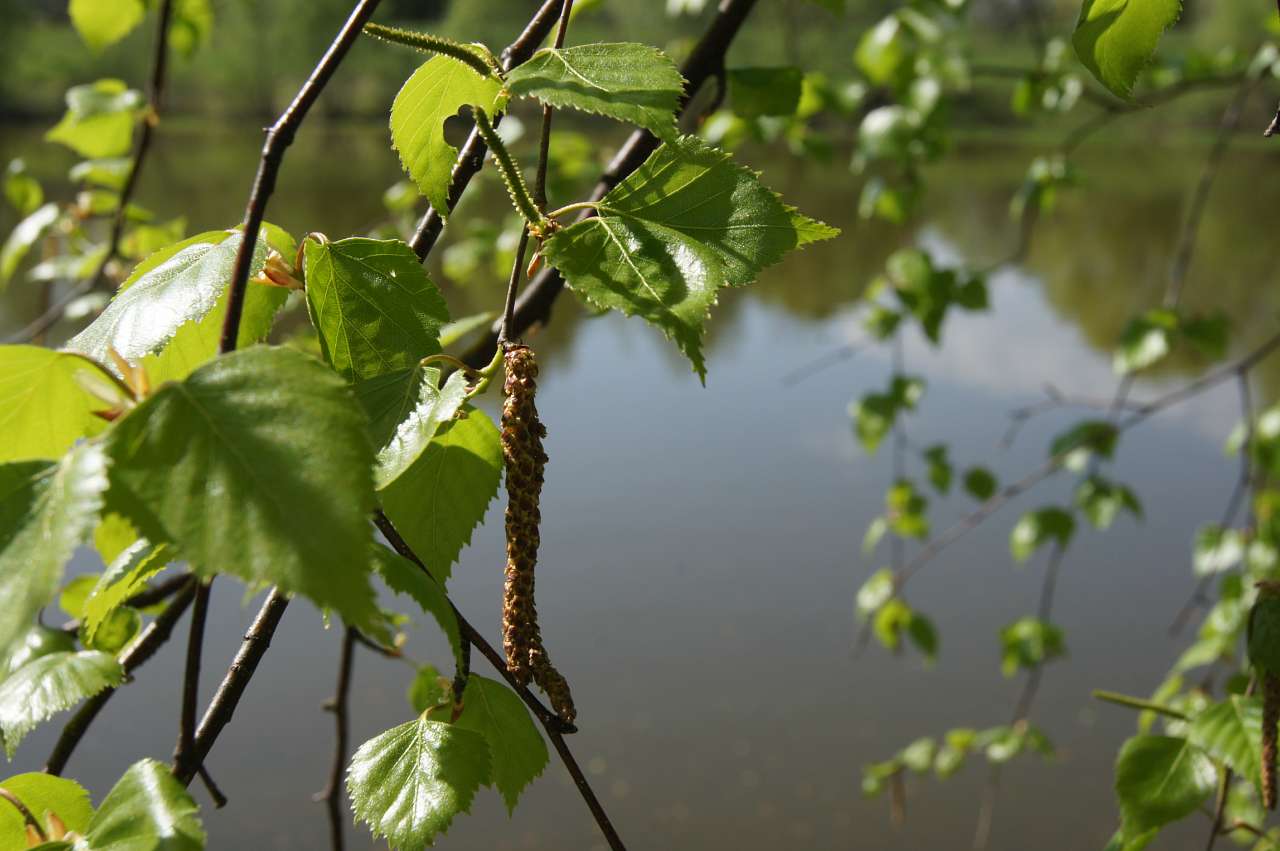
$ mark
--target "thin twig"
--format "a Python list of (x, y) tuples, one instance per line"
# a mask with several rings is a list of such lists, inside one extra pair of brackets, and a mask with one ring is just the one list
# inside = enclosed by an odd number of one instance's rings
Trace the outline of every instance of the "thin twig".
[(188, 770), (194, 742), (202, 651), (212, 579), (198, 582), (193, 605), (182, 685), (182, 698), (178, 739), (173, 758), (175, 771), (184, 772)]
[(286, 151), (307, 114), (360, 34), (363, 26), (378, 6), (379, 0), (359, 0), (345, 23), (293, 100), (273, 125), (267, 131), (259, 165), (244, 216), (242, 237), (233, 268), (219, 351), (225, 353), (235, 349), (254, 250), (267, 205)]
[(357, 630), (346, 626), (343, 636), (335, 695), (325, 708), (334, 713), (335, 727), (335, 738), (334, 753), (328, 780), (324, 790), (316, 795), (315, 799), (326, 803), (330, 826), (331, 848), (335, 851), (343, 851), (345, 822), (344, 801), (345, 796), (342, 780), (345, 767), (349, 736), (349, 701), (355, 645), (357, 641)]
[(131, 159), (128, 173), (120, 192), (107, 243), (107, 250), (92, 276), (82, 281), (46, 308), (41, 315), (6, 340), (7, 343), (33, 340), (43, 334), (60, 320), (67, 306), (76, 299), (105, 283), (108, 267), (119, 255), (119, 248), (127, 218), (127, 210), (138, 183), (146, 157), (151, 147), (154, 131), (159, 122), (161, 104), (166, 78), (170, 24), (174, 0), (160, 0), (157, 16), (157, 27), (150, 75), (147, 91), (147, 105), (142, 117), (140, 132)]
[(35, 832), (40, 842), (46, 842), (48, 837), (44, 827), (20, 798), (4, 787), (0, 787), (0, 797), (11, 804), (20, 814), (26, 826)]
[[(121, 665), (126, 674), (130, 674), (146, 661), (168, 640), (174, 626), (194, 598), (196, 580), (188, 578), (185, 587), (173, 599), (162, 613), (146, 627), (120, 658)], [(44, 770), (49, 774), (59, 775), (90, 725), (115, 692), (115, 688), (110, 688), (99, 693), (85, 703), (65, 726), (48, 759)]]

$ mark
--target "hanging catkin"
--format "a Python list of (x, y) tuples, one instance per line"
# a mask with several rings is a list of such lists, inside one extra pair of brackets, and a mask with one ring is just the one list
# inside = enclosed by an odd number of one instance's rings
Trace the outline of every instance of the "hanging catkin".
[(532, 349), (523, 345), (508, 345), (505, 350), (505, 398), (502, 415), (502, 439), (508, 497), (506, 516), (507, 558), (505, 573), (503, 617), (503, 642), (508, 670), (524, 685), (532, 679), (547, 693), (557, 714), (568, 723), (572, 723), (575, 713), (567, 682), (555, 669), (542, 645), (534, 598), (535, 570), (539, 545), (540, 501), (546, 457), (542, 442), (546, 432), (538, 417), (535, 401), (538, 368)]
[(1249, 615), (1246, 632), (1248, 656), (1254, 669), (1255, 681), (1260, 681), (1263, 699), (1261, 742), (1261, 781), (1264, 807), (1275, 810), (1277, 803), (1277, 725), (1280, 720), (1280, 583), (1273, 581), (1260, 581), (1255, 584), (1258, 594)]

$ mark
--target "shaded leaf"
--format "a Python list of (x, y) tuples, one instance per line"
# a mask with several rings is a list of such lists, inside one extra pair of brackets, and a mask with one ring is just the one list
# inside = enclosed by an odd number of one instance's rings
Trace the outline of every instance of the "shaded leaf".
[(1120, 803), (1124, 833), (1127, 838), (1133, 838), (1149, 830), (1180, 819), (1194, 812), (1213, 790), (1215, 783), (1215, 772), (1212, 762), (1197, 748), (1184, 739), (1166, 736), (1140, 735), (1127, 740), (1120, 751), (1115, 770), (1115, 790)]
[(509, 813), (513, 812), (523, 789), (543, 772), (549, 760), (547, 748), (524, 703), (506, 684), (471, 673), (463, 697), (464, 708), (454, 725), (483, 735), (488, 746), (491, 763), (491, 780), (502, 796)]
[(979, 467), (974, 467), (966, 471), (963, 480), (964, 489), (974, 498), (980, 501), (985, 501), (993, 496), (998, 486), (996, 478), (989, 470)]
[(415, 600), (423, 610), (434, 618), (445, 634), (455, 658), (461, 662), (462, 652), (459, 625), (453, 609), (441, 583), (424, 573), (418, 566), (385, 547), (378, 545), (374, 547), (374, 567), (393, 591), (400, 594), (406, 594)]
[(11, 760), (20, 742), (30, 730), (53, 715), (71, 707), (107, 688), (117, 686), (124, 681), (124, 670), (112, 655), (97, 651), (83, 651), (70, 653), (54, 653), (39, 657), (13, 673), (0, 684), (0, 726), (7, 755)]
[(1232, 696), (1225, 700), (1211, 705), (1196, 715), (1187, 728), (1187, 738), (1190, 743), (1203, 749), (1210, 757), (1222, 761), (1240, 777), (1245, 778), (1257, 788), (1261, 782), (1260, 765), (1262, 718), (1262, 700), (1255, 697)]
[(745, 118), (754, 118), (762, 116), (785, 116), (794, 115), (800, 102), (804, 77), (801, 69), (791, 66), (778, 67), (747, 67), (728, 69), (728, 81), (731, 104), (735, 113)]

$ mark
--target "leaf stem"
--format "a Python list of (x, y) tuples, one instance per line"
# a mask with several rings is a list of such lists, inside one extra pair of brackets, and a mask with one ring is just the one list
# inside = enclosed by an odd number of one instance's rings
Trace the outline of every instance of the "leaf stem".
[(490, 52), (485, 48), (482, 54), (480, 47), (461, 43), (444, 37), (371, 23), (367, 23), (363, 28), (365, 34), (381, 40), (410, 47), (423, 52), (444, 55), (465, 64), (482, 77), (495, 76), (502, 79), (500, 66)]
[(1121, 706), (1142, 711), (1150, 711), (1183, 721), (1189, 720), (1189, 716), (1180, 711), (1154, 701), (1105, 690), (1093, 690), (1092, 695), (1095, 699)]
[(598, 212), (601, 206), (598, 200), (586, 200), (572, 203), (561, 207), (547, 214), (548, 218), (555, 219), (573, 212), (584, 211)]
[(0, 787), (0, 797), (7, 801), (16, 808), (22, 817), (25, 824), (35, 831), (42, 843), (48, 841), (47, 832), (30, 810), (14, 793), (4, 787)]

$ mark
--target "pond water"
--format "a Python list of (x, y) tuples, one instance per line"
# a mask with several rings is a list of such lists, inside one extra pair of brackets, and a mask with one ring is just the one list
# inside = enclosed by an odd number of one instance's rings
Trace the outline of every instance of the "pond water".
[[(854, 592), (885, 557), (863, 558), (859, 543), (891, 476), (887, 452), (869, 458), (856, 446), (846, 409), (851, 399), (886, 382), (890, 353), (873, 345), (795, 382), (787, 374), (862, 340), (853, 304), (893, 248), (917, 241), (947, 258), (983, 264), (1004, 254), (1012, 238), (1006, 205), (1037, 145), (968, 143), (936, 173), (920, 225), (900, 231), (856, 221), (856, 181), (839, 165), (811, 168), (769, 151), (754, 157), (768, 183), (805, 211), (846, 229), (840, 240), (812, 247), (765, 275), (759, 286), (725, 294), (711, 322), (705, 388), (661, 336), (635, 319), (586, 317), (566, 299), (548, 328), (531, 338), (543, 360), (539, 405), (549, 429), (538, 600), (546, 642), (573, 685), (582, 731), (568, 740), (632, 848), (798, 848), (932, 849), (969, 847), (986, 768), (974, 763), (949, 781), (909, 780), (906, 825), (892, 828), (886, 800), (861, 797), (861, 765), (885, 758), (917, 736), (1005, 723), (1022, 682), (1001, 677), (997, 631), (1035, 608), (1045, 560), (1013, 566), (1007, 536), (1020, 510), (1068, 497), (1068, 481), (1046, 484), (944, 553), (909, 586), (909, 601), (934, 618), (942, 637), (937, 664), (872, 648), (855, 658)], [(1110, 768), (1134, 715), (1090, 700), (1093, 687), (1147, 695), (1189, 638), (1171, 639), (1168, 623), (1194, 587), (1188, 552), (1196, 527), (1220, 514), (1236, 474), (1220, 447), (1239, 410), (1228, 384), (1157, 419), (1123, 439), (1116, 473), (1145, 501), (1146, 521), (1079, 535), (1062, 568), (1054, 620), (1065, 629), (1070, 656), (1047, 669), (1033, 716), (1059, 748), (1055, 762), (1024, 756), (1005, 770), (991, 847), (1059, 851), (1102, 847), (1117, 822)], [(1100, 398), (1115, 390), (1108, 349), (1128, 315), (1157, 301), (1203, 144), (1165, 144), (1157, 150), (1113, 138), (1085, 158), (1086, 191), (1067, 195), (1041, 228), (1028, 261), (991, 277), (991, 312), (949, 318), (941, 351), (908, 335), (906, 369), (926, 379), (929, 393), (907, 427), (915, 444), (949, 440), (958, 465), (986, 464), (1008, 481), (1042, 462), (1049, 438), (1084, 412), (1060, 411), (1031, 422), (1010, 448), (999, 446), (1011, 408), (1043, 398), (1043, 385)], [(292, 606), (236, 717), (207, 762), (232, 804), (203, 813), (215, 848), (306, 849), (328, 847), (323, 808), (309, 797), (325, 783), (333, 721), (319, 706), (332, 690), (340, 637), (302, 602)], [(1235, 316), (1238, 348), (1273, 330), (1280, 300), (1270, 278), (1280, 255), (1265, 176), (1276, 174), (1274, 153), (1247, 146), (1230, 160), (1215, 191), (1187, 293), (1188, 304), (1223, 306)], [(379, 192), (399, 174), (381, 129), (307, 127), (290, 155), (268, 217), (296, 232), (352, 233), (380, 217)], [(238, 221), (256, 157), (257, 134), (166, 127), (141, 196), (162, 213), (188, 212), (192, 232)], [(181, 652), (171, 645), (113, 700), (67, 769), (100, 797), (128, 763), (146, 754), (167, 760), (175, 737)], [(563, 768), (554, 760), (509, 819), (497, 795), (485, 790), (439, 845), (457, 849), (568, 849), (604, 847)], [(504, 557), (498, 502), (452, 578), (454, 600), (477, 625), (496, 638)], [(353, 743), (409, 719), (407, 666), (361, 652), (355, 665)], [(212, 692), (256, 607), (233, 581), (217, 582), (206, 644), (204, 696)], [(501, 303), (497, 277), (446, 284), (456, 315)], [(1145, 399), (1191, 378), (1202, 364), (1177, 359), (1133, 390)], [(16, 284), (1, 306), (0, 332), (19, 325), (35, 311), (35, 293)], [(38, 769), (58, 729), (50, 724), (25, 740), (12, 769)], [(412, 630), (408, 653), (445, 666), (447, 653), (431, 626)], [(5, 130), (0, 158), (40, 149), (35, 131)], [(958, 494), (933, 501), (937, 531), (971, 504)], [(1201, 823), (1162, 839), (1161, 848), (1201, 847)], [(46, 152), (33, 159), (36, 170), (58, 174), (71, 160)], [(1280, 367), (1260, 371), (1258, 396), (1275, 397)], [(362, 827), (350, 829), (349, 848), (379, 848)], [(87, 554), (73, 568), (97, 569)]]

